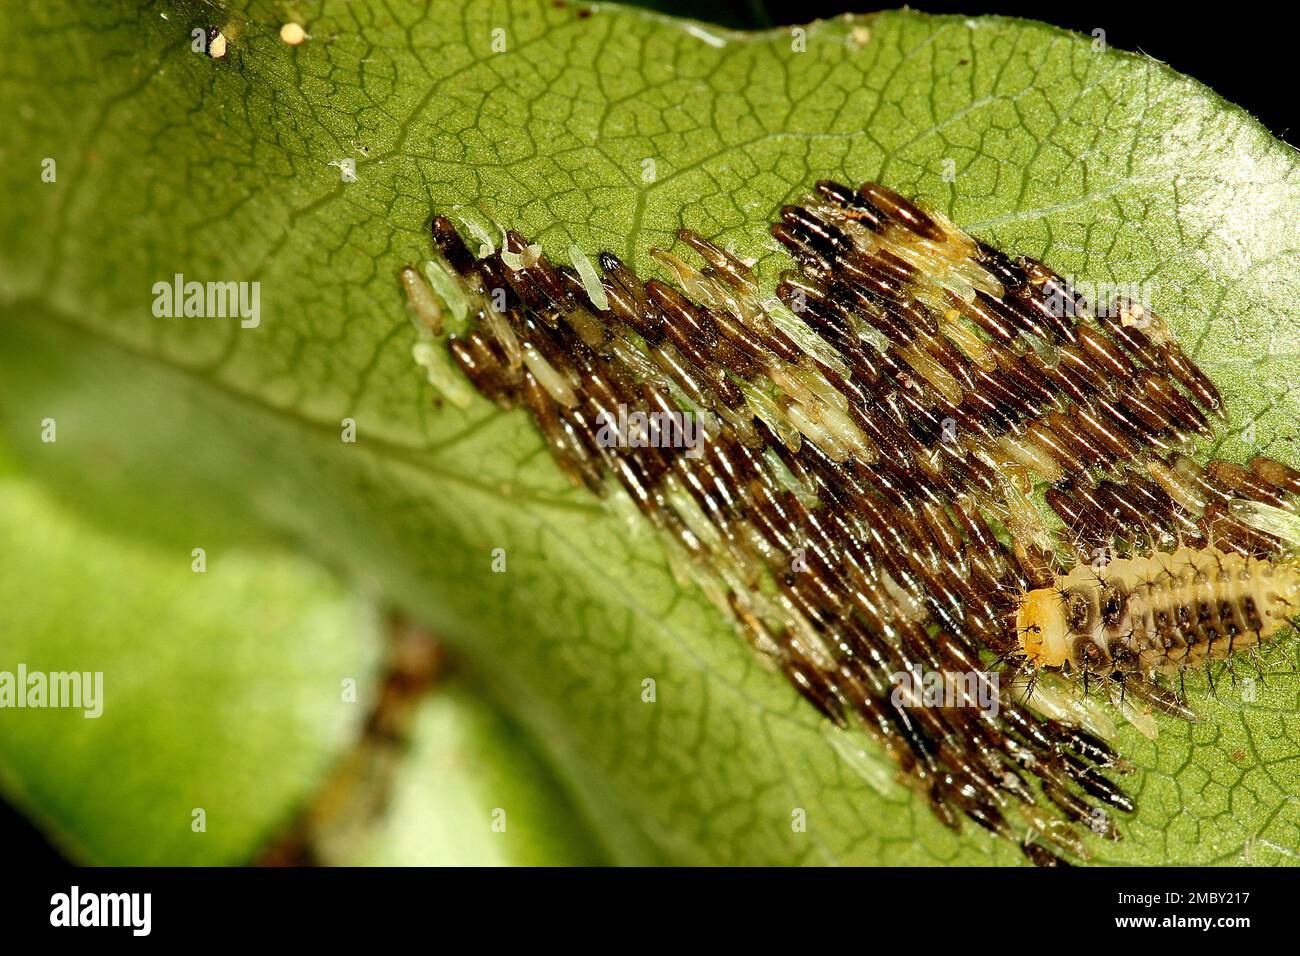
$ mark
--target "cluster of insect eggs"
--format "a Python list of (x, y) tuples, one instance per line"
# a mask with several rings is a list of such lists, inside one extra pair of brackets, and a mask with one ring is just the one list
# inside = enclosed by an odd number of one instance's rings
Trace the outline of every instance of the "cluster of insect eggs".
[[(1159, 546), (1173, 541), (1252, 555), (1276, 549), (1278, 540), (1236, 502), (1291, 514), (1300, 476), (1276, 462), (1196, 467), (1184, 447), (1223, 407), (1218, 391), (1150, 311), (1122, 302), (1095, 315), (1062, 278), (1031, 258), (1012, 259), (876, 183), (854, 189), (823, 181), (802, 204), (785, 207), (771, 232), (794, 255), (798, 268), (782, 275), (775, 299), (763, 295), (747, 263), (688, 230), (678, 236), (704, 263), (698, 267), (663, 249), (650, 253), (678, 282), (643, 281), (612, 254), (599, 255), (599, 270), (575, 247), (572, 268), (555, 265), (517, 233), (505, 232), (499, 252), (492, 235), (468, 222), (481, 254), (473, 255), (449, 219), (432, 220), (436, 258), (400, 276), (422, 336), (414, 354), (434, 385), (452, 401), (465, 402), (464, 381), (504, 407), (526, 407), (569, 478), (658, 526), (675, 567), (732, 616), (753, 646), (835, 724), (862, 726), (880, 742), (943, 820), (955, 825), (962, 814), (1021, 844), (1036, 863), (1085, 853), (1077, 835), (1044, 807), (1023, 776), (1035, 776), (1048, 803), (1069, 820), (1098, 821), (1091, 799), (1131, 810), (1125, 794), (1100, 772), (1120, 762), (1094, 730), (1103, 725), (1087, 707), (1058, 697), (1038, 716), (994, 680), (985, 662), (989, 652), (1031, 667), (1052, 666), (1030, 624), (1015, 619), (1028, 594), (1059, 588), (1054, 537), (1026, 491), (1033, 478), (1052, 483), (1046, 499), (1083, 555), (1097, 546)], [(965, 709), (899, 707), (890, 675), (929, 671), (972, 673), (1002, 697), (996, 719)], [(1100, 680), (1122, 678), (1140, 699), (1166, 702), (1141, 654), (1130, 669), (1115, 654)], [(651, 427), (611, 442), (608, 425), (629, 408), (644, 410)], [(692, 446), (658, 440), (687, 415), (706, 437)], [(1039, 836), (1024, 841), (1013, 816)], [(434, 346), (450, 326), (447, 352)]]

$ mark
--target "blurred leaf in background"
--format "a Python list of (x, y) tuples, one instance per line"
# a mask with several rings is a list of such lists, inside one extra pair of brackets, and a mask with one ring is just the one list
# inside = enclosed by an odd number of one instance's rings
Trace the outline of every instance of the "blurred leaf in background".
[[(0, 474), (0, 606), (5, 609), (0, 671), (102, 673), (101, 715), (86, 718), (84, 708), (7, 710), (0, 714), (0, 780), (8, 797), (46, 826), (57, 845), (78, 861), (119, 864), (229, 864), (246, 862), (323, 782), (333, 762), (359, 730), (378, 658), (380, 624), (372, 608), (310, 562), (281, 550), (214, 550), (205, 556), (206, 571), (196, 572), (190, 550), (165, 548), (106, 534), (6, 467)], [(360, 691), (347, 698), (348, 680)]]
[(455, 678), (417, 703), (409, 740), (398, 755), (384, 809), (360, 827), (346, 826), (346, 839), (335, 840), (327, 824), (315, 832), (315, 844), (322, 862), (338, 865), (433, 866), (527, 865), (556, 866), (602, 864), (606, 859), (581, 816), (527, 745), (527, 738), (507, 718), (486, 703), (477, 688)]

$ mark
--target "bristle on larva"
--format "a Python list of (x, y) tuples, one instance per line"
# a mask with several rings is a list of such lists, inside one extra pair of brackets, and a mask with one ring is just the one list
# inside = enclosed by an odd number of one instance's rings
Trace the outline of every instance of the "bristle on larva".
[[(443, 215), (431, 222), (437, 270), (425, 269), (450, 318), (445, 354), (482, 395), (504, 407), (526, 409), (565, 475), (659, 534), (675, 576), (707, 595), (757, 653), (837, 729), (867, 734), (897, 766), (900, 779), (954, 829), (965, 819), (1015, 843), (1038, 865), (1086, 855), (1071, 822), (1095, 823), (1100, 805), (1131, 812), (1132, 800), (1107, 776), (1126, 766), (1102, 738), (1114, 730), (1096, 702), (1070, 704), (1071, 678), (1125, 679), (1120, 711), (1150, 733), (1151, 709), (1191, 719), (1187, 706), (1149, 678), (1196, 659), (1218, 659), (1273, 634), (1295, 592), (1291, 565), (1267, 563), (1280, 549), (1278, 513), (1294, 514), (1300, 472), (1262, 458), (1246, 469), (1193, 462), (1190, 441), (1211, 434), (1224, 406), (1217, 390), (1150, 308), (1128, 302), (1088, 303), (1041, 261), (1002, 253), (939, 215), (873, 182), (856, 189), (823, 180), (799, 203), (783, 207), (770, 232), (795, 258), (771, 293), (761, 288), (747, 262), (687, 229), (677, 249), (648, 251), (676, 284), (641, 276), (612, 253), (569, 252), (574, 267), (558, 266), (516, 232), (497, 243), (476, 225), (477, 256)], [(1061, 619), (1062, 607), (1038, 595), (1085, 588), (1067, 567), (1099, 550), (1159, 555), (1110, 564), (1110, 590), (1078, 591), (1098, 619)], [(1213, 554), (1214, 583), (1158, 583), (1162, 570), (1206, 572)], [(425, 350), (417, 356), (436, 390), (451, 387)], [(427, 288), (401, 277), (418, 315)], [(1108, 600), (1123, 583), (1127, 597), (1119, 624)], [(1065, 533), (1061, 535), (1035, 500), (1045, 483), (1045, 499)], [(1105, 674), (1093, 667), (1090, 645), (1107, 654)]]

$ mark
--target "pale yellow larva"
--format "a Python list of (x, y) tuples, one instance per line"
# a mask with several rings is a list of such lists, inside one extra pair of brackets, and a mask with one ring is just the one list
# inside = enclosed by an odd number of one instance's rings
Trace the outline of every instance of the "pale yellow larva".
[(1221, 660), (1271, 639), (1300, 612), (1300, 563), (1292, 559), (1272, 561), (1206, 548), (1184, 548), (1171, 553), (1158, 552), (1146, 557), (1115, 560), (1098, 567), (1081, 564), (1057, 579), (1053, 587), (1029, 591), (1018, 604), (1016, 622), (1019, 647), (1027, 662), (1034, 668), (1062, 668), (1076, 674), (1103, 677), (1114, 675), (1168, 676), (1212, 660)]

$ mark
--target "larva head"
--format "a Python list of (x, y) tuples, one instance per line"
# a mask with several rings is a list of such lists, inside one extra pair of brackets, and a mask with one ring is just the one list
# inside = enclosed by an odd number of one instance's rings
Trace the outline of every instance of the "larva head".
[(1068, 644), (1066, 638), (1066, 625), (1059, 593), (1054, 588), (1032, 590), (1026, 593), (1017, 610), (1016, 628), (1021, 651), (1033, 667), (1060, 667), (1068, 657)]

